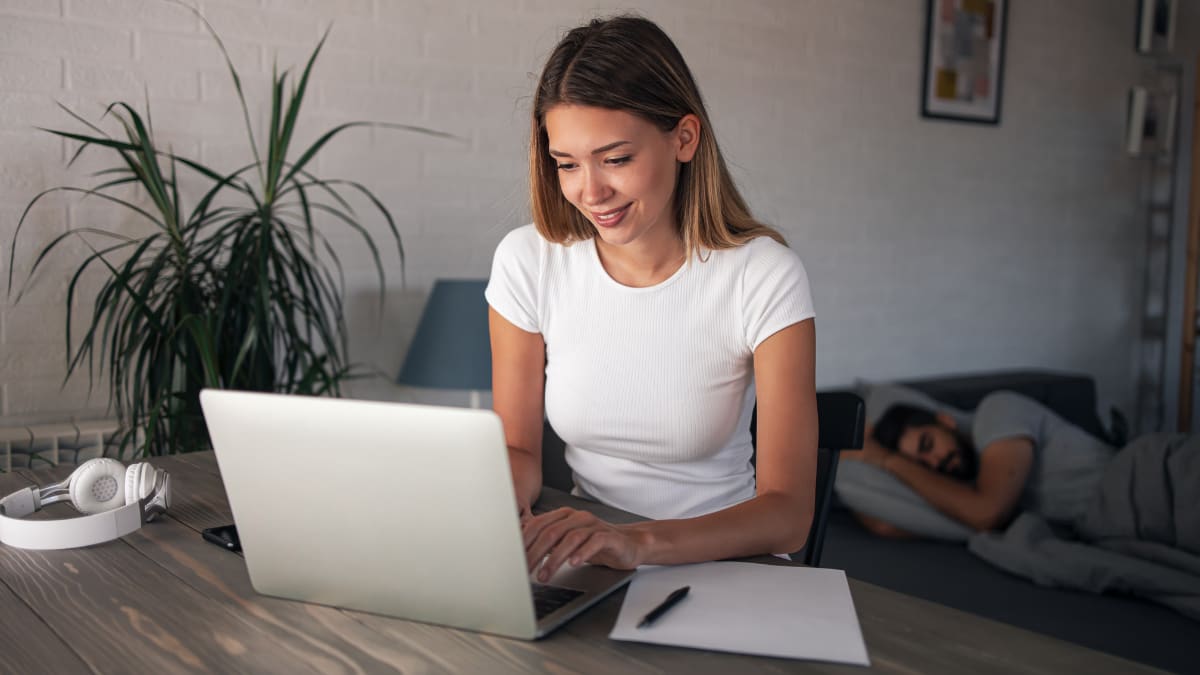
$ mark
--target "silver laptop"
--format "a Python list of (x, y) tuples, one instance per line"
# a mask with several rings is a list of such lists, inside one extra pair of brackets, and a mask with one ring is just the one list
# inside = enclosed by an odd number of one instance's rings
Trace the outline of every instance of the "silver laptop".
[(627, 582), (633, 573), (596, 566), (564, 567), (545, 586), (530, 582), (500, 418), (493, 411), (215, 390), (202, 391), (201, 402), (254, 589), (263, 594), (526, 639), (540, 638)]

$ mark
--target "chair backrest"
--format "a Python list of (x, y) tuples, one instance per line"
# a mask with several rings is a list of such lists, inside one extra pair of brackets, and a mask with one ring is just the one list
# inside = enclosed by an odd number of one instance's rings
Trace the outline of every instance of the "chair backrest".
[[(818, 447), (815, 498), (813, 520), (805, 547), (792, 555), (793, 559), (800, 559), (809, 566), (819, 567), (828, 519), (833, 502), (832, 496), (840, 451), (844, 449), (858, 449), (862, 447), (865, 425), (865, 404), (859, 396), (851, 392), (836, 391), (817, 393), (818, 423)], [(755, 409), (751, 423), (751, 433), (756, 445), (757, 413)]]
[(547, 420), (544, 424), (542, 447), (542, 481), (544, 485), (568, 492), (572, 490), (574, 486), (572, 472), (565, 459), (565, 442), (559, 438)]
[[(819, 566), (828, 517), (832, 504), (833, 485), (836, 475), (839, 451), (843, 449), (857, 449), (862, 447), (865, 421), (865, 405), (860, 397), (850, 392), (819, 392), (817, 398), (819, 427), (816, 487), (813, 523), (806, 544), (802, 550), (792, 556), (811, 566)], [(565, 491), (572, 490), (573, 478), (564, 456), (565, 445), (547, 422), (544, 426), (542, 456), (543, 484)], [(756, 440), (756, 409), (751, 422), (751, 437)]]

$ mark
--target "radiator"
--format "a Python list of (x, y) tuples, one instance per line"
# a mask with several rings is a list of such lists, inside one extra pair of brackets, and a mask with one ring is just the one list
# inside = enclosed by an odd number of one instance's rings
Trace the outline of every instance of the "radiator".
[(119, 424), (114, 420), (95, 420), (14, 427), (0, 427), (0, 470), (10, 472), (16, 469), (46, 467), (63, 463), (78, 464), (95, 457), (117, 455), (117, 447), (109, 447)]

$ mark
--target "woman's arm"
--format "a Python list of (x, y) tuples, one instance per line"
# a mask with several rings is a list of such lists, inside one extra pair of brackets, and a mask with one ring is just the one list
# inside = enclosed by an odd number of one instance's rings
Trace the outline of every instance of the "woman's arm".
[(757, 455), (757, 493), (753, 499), (698, 518), (652, 521), (627, 525), (609, 525), (587, 512), (564, 509), (534, 517), (525, 524), (524, 532), (530, 570), (546, 557), (538, 576), (548, 578), (563, 562), (590, 562), (621, 568), (632, 568), (642, 564), (675, 564), (799, 550), (806, 542), (814, 510), (816, 465), (817, 425), (815, 382), (815, 327), (812, 319), (787, 327), (763, 341), (753, 354), (758, 406)]
[(489, 326), (492, 356), (492, 374), (493, 408), (502, 421), (509, 453), (509, 458), (519, 511), (524, 516), (529, 514), (530, 507), (538, 498), (542, 485), (541, 462), (545, 360), (545, 346), (541, 334), (522, 331), (489, 306)]

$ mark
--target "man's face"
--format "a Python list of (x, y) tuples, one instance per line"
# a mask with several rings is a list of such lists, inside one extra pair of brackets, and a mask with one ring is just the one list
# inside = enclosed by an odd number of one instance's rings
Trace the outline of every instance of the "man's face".
[(924, 425), (912, 426), (905, 429), (899, 438), (897, 450), (904, 455), (934, 470), (957, 479), (968, 480), (974, 477), (976, 470), (976, 458), (972, 452), (963, 448), (957, 434), (949, 426), (939, 423)]

